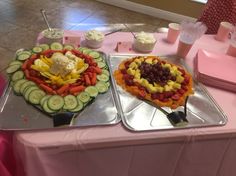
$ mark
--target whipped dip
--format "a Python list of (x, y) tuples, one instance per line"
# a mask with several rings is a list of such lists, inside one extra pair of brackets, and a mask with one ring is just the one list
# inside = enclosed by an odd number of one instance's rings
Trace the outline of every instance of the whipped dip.
[(145, 44), (148, 43), (146, 44), (151, 43), (155, 43), (156, 41), (156, 40), (153, 34), (149, 33), (146, 33), (142, 31), (143, 32), (141, 32), (137, 34), (136, 35), (136, 40), (141, 43)]
[(45, 37), (51, 39), (61, 39), (63, 36), (63, 30), (55, 28), (54, 27), (51, 31), (48, 29), (47, 29), (42, 32), (44, 36)]
[(86, 31), (85, 37), (87, 40), (91, 40), (102, 41), (104, 38), (104, 34), (102, 32), (95, 30), (91, 30), (87, 32)]

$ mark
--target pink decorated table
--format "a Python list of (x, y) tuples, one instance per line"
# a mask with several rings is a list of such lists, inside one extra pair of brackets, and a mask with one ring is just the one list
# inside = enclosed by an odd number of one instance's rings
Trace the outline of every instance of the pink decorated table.
[[(15, 141), (13, 145), (17, 163), (18, 175), (37, 176), (62, 176), (66, 175), (75, 176), (137, 176), (204, 176), (234, 176), (236, 172), (235, 165), (236, 161), (236, 98), (235, 93), (229, 92), (211, 87), (207, 87), (208, 90), (228, 117), (228, 122), (225, 126), (202, 128), (197, 128), (143, 132), (133, 132), (127, 129), (120, 123), (116, 125), (75, 128), (58, 129), (39, 131), (16, 131), (13, 137)], [(206, 49), (218, 53), (225, 53), (229, 44), (219, 42), (214, 39), (212, 35), (205, 35), (196, 42), (185, 60), (191, 68), (193, 65), (193, 60), (197, 53), (198, 49)], [(123, 33), (119, 32), (107, 36), (103, 45), (99, 50), (108, 54), (112, 53), (116, 53), (115, 49), (117, 42), (128, 41), (132, 42), (133, 38), (130, 33)], [(177, 48), (177, 42), (173, 45), (169, 44), (165, 42), (166, 34), (155, 34), (158, 40), (155, 48), (152, 53), (156, 55), (174, 55)], [(74, 31), (67, 31), (67, 33), (83, 36), (82, 32)]]

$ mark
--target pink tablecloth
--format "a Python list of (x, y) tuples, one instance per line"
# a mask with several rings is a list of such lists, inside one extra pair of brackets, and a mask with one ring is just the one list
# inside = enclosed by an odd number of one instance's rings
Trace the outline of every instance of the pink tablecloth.
[[(209, 91), (224, 111), (228, 117), (228, 121), (227, 125), (219, 127), (201, 128), (195, 128), (183, 130), (140, 132), (132, 132), (128, 130), (121, 124), (110, 126), (91, 127), (43, 131), (25, 131), (16, 132), (14, 136), (14, 148), (16, 153), (18, 165), (23, 167), (27, 176), (62, 176), (66, 175), (75, 176), (79, 175), (84, 176), (155, 176), (159, 175), (164, 176), (230, 176), (234, 176), (236, 172), (236, 168), (234, 164), (236, 161), (236, 154), (235, 150), (236, 144), (236, 97), (234, 93), (208, 87)], [(218, 42), (210, 35), (205, 35), (195, 43), (186, 60), (189, 65), (192, 66), (192, 62), (199, 48), (207, 49), (215, 52), (224, 53), (227, 48), (227, 44)], [(114, 49), (118, 41), (132, 41), (132, 35), (129, 33), (115, 33), (107, 37), (101, 50), (107, 53), (115, 53)], [(155, 49), (153, 53), (159, 55), (174, 55), (177, 47), (177, 43), (173, 45), (167, 44), (164, 40), (167, 34), (156, 34), (158, 41)], [(78, 31), (73, 33), (81, 35)]]

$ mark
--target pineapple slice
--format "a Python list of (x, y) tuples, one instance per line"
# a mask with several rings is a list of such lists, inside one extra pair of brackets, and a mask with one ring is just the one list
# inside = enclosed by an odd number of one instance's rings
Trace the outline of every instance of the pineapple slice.
[(182, 83), (184, 81), (184, 77), (180, 76), (182, 75), (177, 75), (176, 78), (176, 82), (178, 83)]
[(134, 72), (136, 71), (131, 68), (130, 67), (127, 71), (127, 73), (131, 75), (135, 75), (136, 72)]
[(129, 68), (133, 69), (137, 69), (138, 67), (138, 65), (134, 62), (132, 62), (129, 66)]
[(149, 58), (144, 61), (149, 64), (153, 64), (153, 59), (151, 58)]

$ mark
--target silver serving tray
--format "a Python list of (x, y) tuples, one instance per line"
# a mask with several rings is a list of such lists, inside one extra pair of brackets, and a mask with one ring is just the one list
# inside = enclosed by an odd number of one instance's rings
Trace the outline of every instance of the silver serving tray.
[[(27, 103), (22, 96), (16, 96), (13, 91), (11, 86), (7, 85), (3, 95), (0, 99), (0, 129), (5, 130), (15, 130), (38, 129), (49, 129), (57, 127), (80, 127), (89, 126), (106, 125), (110, 125), (120, 123), (121, 119), (117, 110), (116, 98), (113, 96), (115, 95), (114, 90), (112, 82), (108, 92), (103, 94), (99, 94), (92, 103), (88, 105), (79, 113), (74, 115), (70, 122), (65, 124), (59, 122), (60, 125), (55, 125), (55, 120), (58, 124), (59, 119), (50, 117), (50, 116), (44, 113), (37, 108), (32, 105)], [(104, 53), (104, 58), (107, 59), (105, 55)]]
[[(210, 95), (207, 91), (201, 84), (194, 80), (194, 95), (190, 96), (188, 100), (187, 107), (187, 119), (189, 122), (187, 126), (177, 127), (172, 125), (165, 115), (159, 110), (153, 106), (143, 101), (138, 99), (122, 89), (121, 87), (117, 85), (114, 79), (112, 77), (112, 82), (115, 88), (118, 99), (119, 110), (121, 114), (122, 121), (127, 128), (133, 131), (159, 130), (175, 129), (192, 128), (200, 127), (219, 126), (227, 124), (227, 118), (225, 114)], [(138, 55), (110, 55), (108, 61), (110, 69), (113, 73), (117, 68), (121, 61), (125, 59), (137, 56)], [(164, 59), (175, 64), (180, 65), (185, 68), (191, 73), (192, 73), (190, 69), (186, 68), (185, 61), (174, 56), (170, 56), (168, 57), (161, 57)], [(168, 112), (172, 112), (171, 108), (165, 107), (162, 108)], [(174, 111), (184, 111), (184, 107), (179, 107)]]

